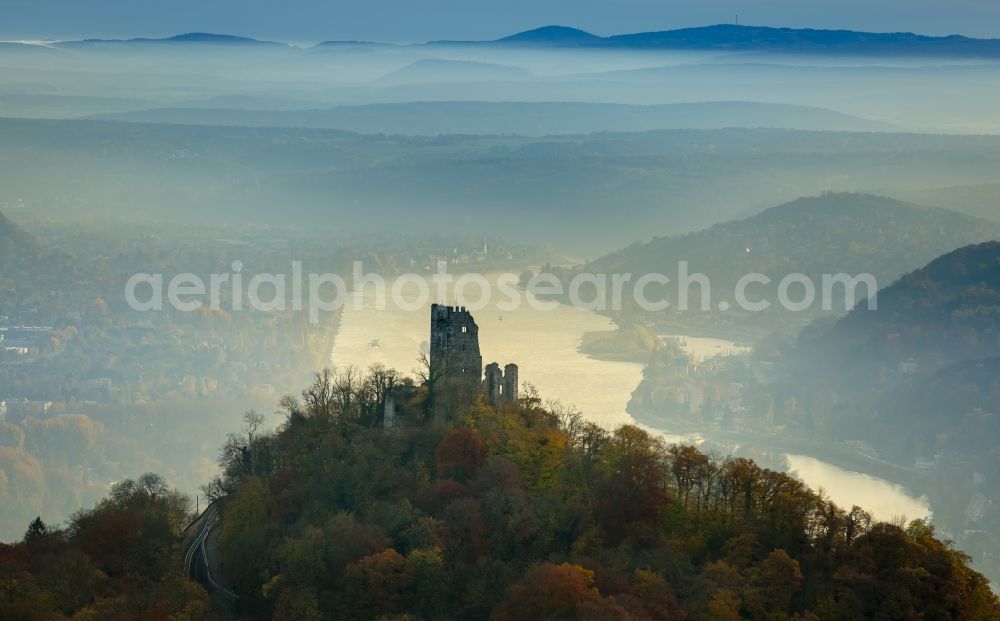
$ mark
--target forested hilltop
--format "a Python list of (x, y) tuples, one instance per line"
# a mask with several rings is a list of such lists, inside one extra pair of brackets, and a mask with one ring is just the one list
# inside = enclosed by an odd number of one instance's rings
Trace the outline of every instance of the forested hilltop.
[[(392, 371), (377, 367), (368, 372), (320, 373), (299, 399), (285, 397), (280, 404), (288, 419), (276, 433), (259, 433), (259, 417), (249, 414), (243, 433), (232, 435), (222, 451), (222, 475), (206, 487), (223, 513), (219, 563), (240, 596), (240, 618), (305, 621), (323, 619), (591, 619), (595, 620), (882, 619), (1000, 619), (1000, 604), (982, 576), (968, 568), (968, 557), (937, 538), (925, 523), (877, 523), (858, 506), (846, 512), (792, 478), (738, 458), (719, 459), (687, 446), (668, 445), (633, 425), (607, 431), (558, 406), (543, 408), (535, 394), (496, 409), (477, 399), (440, 426), (425, 424), (431, 393)], [(180, 529), (190, 505), (151, 474), (119, 484), (95, 509), (79, 513), (64, 532), (33, 522), (21, 544), (0, 547), (0, 616), (4, 619), (221, 619), (201, 588), (180, 578)], [(409, 420), (405, 428), (383, 429), (380, 404), (388, 393), (399, 399), (398, 420)]]
[[(817, 323), (800, 335), (786, 382), (777, 384), (803, 406), (812, 405), (817, 429), (827, 435), (860, 437), (906, 459), (932, 456), (942, 450), (993, 454), (996, 435), (996, 406), (1000, 389), (995, 372), (1000, 355), (1000, 242), (990, 242), (957, 249), (910, 273), (878, 293), (878, 312), (865, 311), (863, 305), (836, 322)], [(993, 473), (995, 465), (981, 472)]]
[[(786, 475), (760, 468), (749, 460), (708, 456), (689, 446), (670, 446), (633, 425), (607, 432), (571, 411), (542, 407), (536, 395), (496, 409), (476, 400), (441, 427), (425, 424), (429, 392), (382, 368), (365, 375), (324, 373), (298, 398), (281, 402), (288, 419), (277, 433), (233, 436), (223, 451), (223, 475), (208, 487), (223, 508), (222, 555), (247, 617), (257, 619), (765, 619), (997, 619), (1000, 609), (984, 578), (967, 567), (968, 557), (936, 539), (924, 523), (877, 524), (860, 507), (845, 511)], [(398, 399), (397, 417), (411, 422), (404, 428), (383, 430), (379, 405), (387, 392)]]

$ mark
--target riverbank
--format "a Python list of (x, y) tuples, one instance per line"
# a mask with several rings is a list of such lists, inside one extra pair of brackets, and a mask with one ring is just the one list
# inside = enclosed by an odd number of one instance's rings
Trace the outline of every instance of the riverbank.
[(629, 326), (618, 326), (616, 330), (596, 331), (588, 331), (583, 334), (578, 350), (583, 354), (593, 359), (612, 362), (633, 362), (643, 364), (648, 363), (651, 355), (658, 347), (660, 342), (657, 336), (649, 329), (641, 325), (634, 324)]
[(333, 312), (332, 317), (321, 327), (322, 333), (318, 340), (320, 344), (311, 350), (312, 354), (316, 359), (318, 363), (316, 369), (332, 366), (332, 353), (336, 346), (337, 337), (340, 331), (344, 313), (342, 307)]

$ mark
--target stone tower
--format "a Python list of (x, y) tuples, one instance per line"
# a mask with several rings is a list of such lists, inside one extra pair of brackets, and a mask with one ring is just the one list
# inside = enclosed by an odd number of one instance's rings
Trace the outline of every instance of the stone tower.
[(431, 377), (450, 379), (479, 389), (483, 376), (483, 367), (478, 338), (478, 327), (471, 314), (465, 308), (433, 304), (431, 308), (430, 369)]
[(515, 363), (510, 363), (505, 366), (503, 376), (503, 399), (510, 403), (517, 403), (519, 398), (518, 385), (518, 367)]

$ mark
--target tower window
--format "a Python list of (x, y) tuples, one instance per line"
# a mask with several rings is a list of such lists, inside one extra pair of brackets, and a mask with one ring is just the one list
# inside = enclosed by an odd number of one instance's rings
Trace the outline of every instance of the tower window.
[(462, 333), (467, 333), (468, 329), (467, 326), (462, 326)]

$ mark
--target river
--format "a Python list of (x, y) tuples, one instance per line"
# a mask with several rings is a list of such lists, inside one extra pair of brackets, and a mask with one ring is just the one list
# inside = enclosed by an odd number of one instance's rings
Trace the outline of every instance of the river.
[(858, 505), (873, 515), (876, 519), (889, 521), (899, 517), (908, 520), (928, 518), (931, 514), (926, 498), (917, 498), (911, 495), (902, 487), (872, 476), (847, 470), (809, 456), (793, 454), (787, 454), (788, 471), (815, 490), (822, 489), (829, 498), (841, 507), (849, 509), (852, 505)]
[[(609, 428), (635, 422), (625, 409), (631, 394), (641, 380), (643, 364), (597, 360), (579, 353), (578, 347), (585, 332), (614, 329), (608, 319), (595, 313), (561, 305), (553, 310), (539, 310), (530, 303), (530, 293), (521, 292), (524, 297), (516, 310), (500, 310), (497, 299), (472, 312), (479, 327), (480, 345), (485, 365), (496, 360), (502, 366), (510, 361), (518, 364), (521, 382), (535, 385), (543, 399), (579, 407), (587, 419)], [(419, 310), (404, 310), (390, 303), (382, 310), (376, 310), (376, 291), (369, 285), (361, 292), (353, 293), (342, 314), (330, 360), (334, 368), (352, 365), (363, 369), (377, 362), (415, 376), (421, 349), (429, 338), (429, 302)], [(837, 504), (846, 507), (857, 504), (884, 521), (903, 514), (910, 519), (926, 517), (931, 513), (925, 500), (914, 497), (901, 487), (877, 478), (843, 469), (829, 463), (804, 455), (786, 455), (789, 472), (814, 489), (822, 488)], [(693, 358), (699, 359), (720, 353), (734, 353), (743, 349), (733, 342), (720, 339), (674, 335)], [(665, 430), (653, 430), (669, 441), (693, 441), (697, 436), (672, 436)]]
[(732, 341), (713, 337), (700, 337), (671, 334), (658, 336), (662, 339), (676, 339), (692, 361), (697, 363), (718, 355), (726, 356), (735, 355), (749, 351), (750, 347), (743, 344), (738, 344)]

